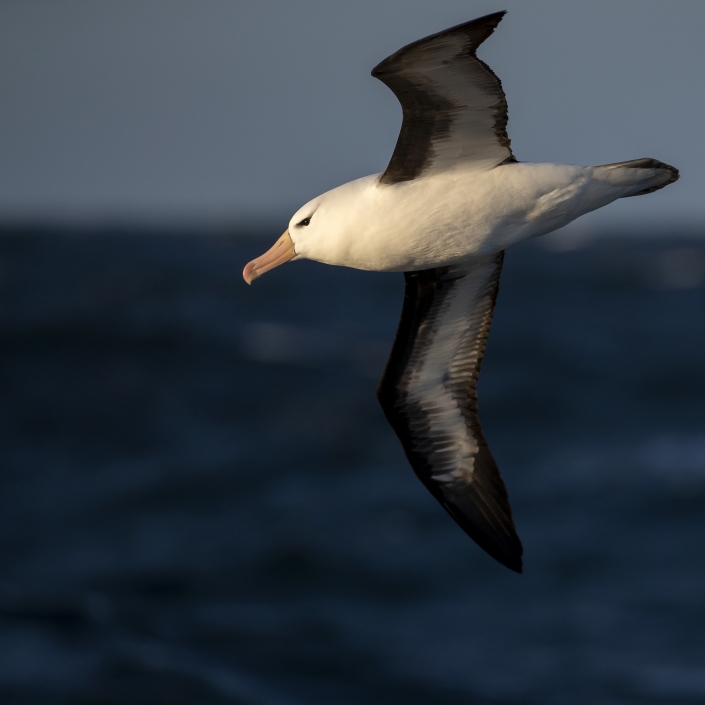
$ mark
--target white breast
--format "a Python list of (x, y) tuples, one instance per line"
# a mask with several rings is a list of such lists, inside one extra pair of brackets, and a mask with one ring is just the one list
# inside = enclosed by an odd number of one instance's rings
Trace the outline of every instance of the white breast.
[(296, 233), (292, 232), (298, 255), (330, 264), (379, 271), (412, 271), (461, 262), (476, 254), (491, 254), (519, 241), (553, 231), (585, 213), (609, 203), (621, 195), (621, 190), (608, 182), (593, 177), (593, 168), (568, 165), (512, 163), (487, 171), (458, 169), (426, 178), (390, 185), (379, 184), (378, 175), (368, 176), (332, 190), (312, 203), (321, 211), (314, 216), (325, 223), (325, 233), (319, 237), (297, 242)]

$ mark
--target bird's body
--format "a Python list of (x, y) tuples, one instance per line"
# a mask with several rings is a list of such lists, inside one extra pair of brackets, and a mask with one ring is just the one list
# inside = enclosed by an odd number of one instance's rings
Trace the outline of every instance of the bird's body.
[[(289, 230), (298, 258), (374, 271), (411, 271), (458, 263), (478, 254), (491, 254), (526, 239), (546, 234), (564, 226), (578, 217), (638, 190), (662, 176), (660, 170), (526, 163), (512, 162), (487, 171), (461, 167), (423, 179), (405, 181), (390, 185), (380, 184), (380, 174), (371, 175), (342, 185), (309, 202), (294, 215)], [(295, 227), (306, 216), (316, 221), (316, 228), (325, 229), (326, 238), (309, 237), (309, 232)]]
[(523, 550), (515, 529), (506, 490), (478, 420), (476, 384), (492, 319), (505, 248), (520, 241), (554, 231), (582, 215), (621, 198), (651, 193), (677, 180), (678, 170), (651, 157), (592, 167), (517, 162), (507, 134), (507, 104), (499, 79), (476, 55), (477, 48), (493, 32), (505, 13), (500, 12), (445, 30), (403, 47), (375, 67), (372, 73), (393, 91), (402, 105), (403, 121), (397, 144), (386, 171), (342, 185), (310, 201), (293, 216), (285, 233), (267, 253), (249, 263), (242, 274), (248, 284), (268, 270), (293, 259), (310, 259), (329, 264), (379, 271), (403, 271), (406, 282), (404, 305), (394, 345), (377, 393), (383, 408), (417, 476), (454, 519), (488, 553), (512, 569), (521, 572)]

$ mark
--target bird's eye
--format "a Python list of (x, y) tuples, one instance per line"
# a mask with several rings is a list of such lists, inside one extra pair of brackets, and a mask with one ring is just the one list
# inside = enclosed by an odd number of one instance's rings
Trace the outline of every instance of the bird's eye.
[(307, 217), (297, 224), (299, 226), (307, 226), (309, 225), (311, 220), (310, 217)]

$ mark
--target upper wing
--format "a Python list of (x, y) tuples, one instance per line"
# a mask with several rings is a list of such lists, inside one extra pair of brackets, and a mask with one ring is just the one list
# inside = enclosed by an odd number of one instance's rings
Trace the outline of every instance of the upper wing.
[(392, 351), (377, 393), (384, 411), (400, 440), (416, 474), (462, 528), (489, 554), (513, 570), (521, 572), (523, 550), (514, 526), (505, 486), (482, 433), (478, 418), (476, 385), (497, 295), (503, 256), (501, 252), (495, 255), (479, 256), (466, 264), (405, 273), (406, 287), (402, 316)]
[(381, 177), (381, 183), (391, 184), (450, 169), (460, 163), (482, 169), (490, 169), (506, 161), (514, 161), (507, 132), (507, 102), (500, 81), (487, 65), (477, 59), (475, 52), (482, 42), (493, 32), (505, 13), (499, 12), (454, 27), (407, 45), (377, 65), (371, 74), (382, 81), (395, 93), (403, 108), (403, 122), (396, 146), (389, 165)]

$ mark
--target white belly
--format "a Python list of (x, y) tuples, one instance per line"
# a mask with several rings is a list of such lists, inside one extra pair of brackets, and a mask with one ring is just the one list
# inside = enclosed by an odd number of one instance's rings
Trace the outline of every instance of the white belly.
[(379, 271), (408, 271), (452, 264), (479, 254), (493, 253), (517, 242), (556, 230), (583, 214), (607, 204), (623, 195), (623, 190), (595, 176), (593, 168), (568, 165), (512, 163), (487, 171), (454, 171), (427, 178), (391, 185), (379, 185), (377, 174), (346, 184), (320, 197), (321, 211), (313, 219), (328, 217), (330, 225), (325, 236), (310, 246), (304, 241), (297, 243), (293, 232), (297, 254), (326, 263)]

